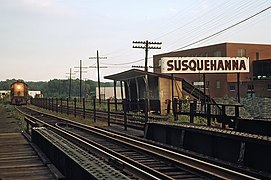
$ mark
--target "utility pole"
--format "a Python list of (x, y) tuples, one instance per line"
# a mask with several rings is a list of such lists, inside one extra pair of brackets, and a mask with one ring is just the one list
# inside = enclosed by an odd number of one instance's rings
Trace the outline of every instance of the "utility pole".
[[(99, 57), (99, 53), (97, 49), (97, 56), (95, 57), (89, 57), (89, 59), (96, 59), (97, 61), (97, 72), (98, 76), (97, 74), (98, 78), (98, 94), (99, 96), (98, 95), (99, 99), (99, 104), (101, 104), (101, 100), (100, 85), (100, 72), (99, 59), (107, 59), (107, 57)], [(90, 67), (91, 69), (91, 66)]]
[(69, 91), (68, 94), (70, 100), (71, 97), (71, 87), (72, 75), (75, 75), (75, 73), (72, 73), (72, 68), (70, 68), (70, 72), (65, 74), (69, 74)]
[(80, 102), (82, 99), (82, 73), (86, 73), (88, 71), (82, 71), (83, 68), (86, 69), (84, 68), (88, 68), (86, 67), (82, 67), (82, 60), (80, 60), (80, 66), (78, 67), (73, 67), (75, 68), (79, 68), (79, 71), (75, 71), (75, 72), (79, 72), (79, 77), (80, 77), (79, 82), (80, 86), (79, 84), (79, 90)]
[(133, 41), (134, 44), (142, 44), (140, 45), (133, 45), (133, 48), (138, 48), (145, 49), (145, 68), (144, 66), (145, 72), (145, 77), (146, 99), (146, 105), (145, 109), (147, 113), (146, 112), (145, 118), (145, 122), (149, 121), (148, 120), (148, 116), (150, 109), (150, 96), (149, 91), (148, 74), (148, 50), (151, 49), (161, 49), (161, 46), (162, 42), (150, 42), (147, 40), (145, 41)]
[(145, 71), (148, 72), (148, 50), (151, 49), (161, 49), (160, 44), (161, 46), (162, 42), (150, 42), (147, 40), (145, 41), (133, 41), (134, 44), (142, 44), (140, 45), (133, 45), (133, 48), (138, 48), (145, 49)]

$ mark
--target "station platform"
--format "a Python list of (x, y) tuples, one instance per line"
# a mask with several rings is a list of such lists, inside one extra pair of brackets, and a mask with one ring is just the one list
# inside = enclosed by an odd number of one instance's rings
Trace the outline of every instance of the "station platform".
[(55, 179), (53, 175), (45, 164), (41, 160), (37, 154), (21, 133), (0, 133), (0, 179), (29, 179), (29, 180), (44, 179), (48, 180)]
[(20, 127), (19, 126), (20, 122), (16, 119), (12, 117), (8, 108), (7, 108), (0, 104), (0, 180), (16, 179), (17, 180), (23, 179), (36, 180), (40, 179), (41, 180), (47, 180), (56, 179), (55, 175), (50, 169), (47, 164), (44, 163), (36, 151), (32, 147), (25, 137), (20, 131)]

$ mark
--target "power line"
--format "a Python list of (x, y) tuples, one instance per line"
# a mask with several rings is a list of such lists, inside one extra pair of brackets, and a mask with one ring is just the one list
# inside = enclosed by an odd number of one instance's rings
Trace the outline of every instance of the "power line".
[(203, 41), (213, 37), (226, 31), (234, 27), (247, 21), (264, 12), (270, 9), (271, 7), (270, 5), (269, 7), (268, 7), (253, 15), (245, 19), (230, 26), (211, 35), (206, 37), (194, 42), (184, 46), (173, 51), (172, 52), (180, 50), (188, 47)]
[(132, 64), (138, 62), (144, 61), (144, 59), (140, 59), (138, 60), (125, 63), (113, 63), (115, 64), (109, 63), (104, 63), (102, 64), (109, 65), (125, 65)]

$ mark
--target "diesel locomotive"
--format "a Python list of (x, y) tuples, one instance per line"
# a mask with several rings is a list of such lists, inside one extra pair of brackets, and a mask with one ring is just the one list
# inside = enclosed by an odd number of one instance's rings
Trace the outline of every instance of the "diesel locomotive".
[(25, 105), (27, 104), (28, 96), (28, 85), (22, 80), (18, 80), (18, 81), (11, 84), (10, 87), (10, 96), (11, 104), (14, 105)]

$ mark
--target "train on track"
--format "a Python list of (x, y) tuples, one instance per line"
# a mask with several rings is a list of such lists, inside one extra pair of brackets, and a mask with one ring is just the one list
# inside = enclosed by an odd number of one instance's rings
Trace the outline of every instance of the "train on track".
[(23, 80), (19, 80), (15, 82), (10, 85), (10, 96), (11, 104), (14, 105), (25, 105), (27, 104), (28, 96), (28, 86)]

